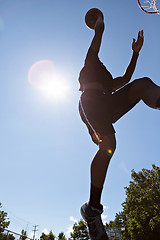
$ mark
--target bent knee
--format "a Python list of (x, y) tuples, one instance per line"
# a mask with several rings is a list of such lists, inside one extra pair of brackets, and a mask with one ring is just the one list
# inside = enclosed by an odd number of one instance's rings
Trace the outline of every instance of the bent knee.
[(108, 156), (112, 156), (114, 154), (116, 147), (116, 141), (114, 133), (113, 135), (109, 136), (103, 136), (102, 135), (101, 140), (99, 144), (99, 150), (104, 151), (106, 151)]
[(137, 79), (132, 82), (131, 95), (135, 95), (134, 96), (136, 95), (137, 99), (141, 99), (144, 93), (144, 92), (148, 91), (153, 84), (152, 80), (148, 77), (142, 77), (144, 78)]
[(152, 81), (149, 77), (142, 77), (144, 78), (137, 79), (133, 81), (133, 85), (137, 88), (139, 88), (136, 90), (140, 89), (143, 89), (150, 86), (153, 82)]

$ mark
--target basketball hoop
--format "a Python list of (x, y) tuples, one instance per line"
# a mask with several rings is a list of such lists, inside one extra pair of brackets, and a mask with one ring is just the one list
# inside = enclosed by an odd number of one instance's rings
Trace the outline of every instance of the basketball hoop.
[(145, 12), (151, 14), (156, 14), (154, 13), (160, 14), (160, 0), (156, 1), (158, 0), (138, 0), (139, 7)]

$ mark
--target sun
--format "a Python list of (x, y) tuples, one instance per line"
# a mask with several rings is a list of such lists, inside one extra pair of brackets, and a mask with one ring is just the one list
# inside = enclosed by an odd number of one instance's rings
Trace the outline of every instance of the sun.
[(60, 100), (65, 99), (69, 91), (69, 85), (66, 78), (62, 72), (56, 68), (52, 61), (46, 60), (41, 60), (33, 64), (29, 71), (28, 78), (29, 81), (32, 86), (43, 94), (46, 98), (56, 100)]

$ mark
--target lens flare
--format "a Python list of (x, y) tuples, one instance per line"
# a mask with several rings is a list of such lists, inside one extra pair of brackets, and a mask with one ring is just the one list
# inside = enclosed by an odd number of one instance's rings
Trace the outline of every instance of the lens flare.
[(114, 152), (110, 149), (108, 149), (107, 152), (110, 157), (113, 153)]
[(31, 85), (36, 89), (40, 91), (44, 95), (48, 98), (57, 99), (62, 99), (67, 95), (69, 88), (66, 79), (61, 71), (56, 68), (52, 61), (46, 60), (42, 60), (33, 64), (29, 71), (28, 75), (28, 79)]

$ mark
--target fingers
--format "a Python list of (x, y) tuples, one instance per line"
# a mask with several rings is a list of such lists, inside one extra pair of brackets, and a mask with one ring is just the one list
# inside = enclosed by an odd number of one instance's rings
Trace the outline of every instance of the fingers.
[(133, 40), (132, 44), (136, 43), (135, 42), (135, 38), (133, 38)]
[(140, 31), (140, 36), (143, 37), (143, 30)]
[(142, 30), (138, 32), (138, 40), (140, 38), (144, 38), (143, 34), (143, 30)]
[(143, 34), (143, 30), (139, 31), (138, 33), (136, 41), (133, 37), (132, 48), (132, 50), (136, 52), (139, 52), (141, 49), (143, 45), (144, 38)]

